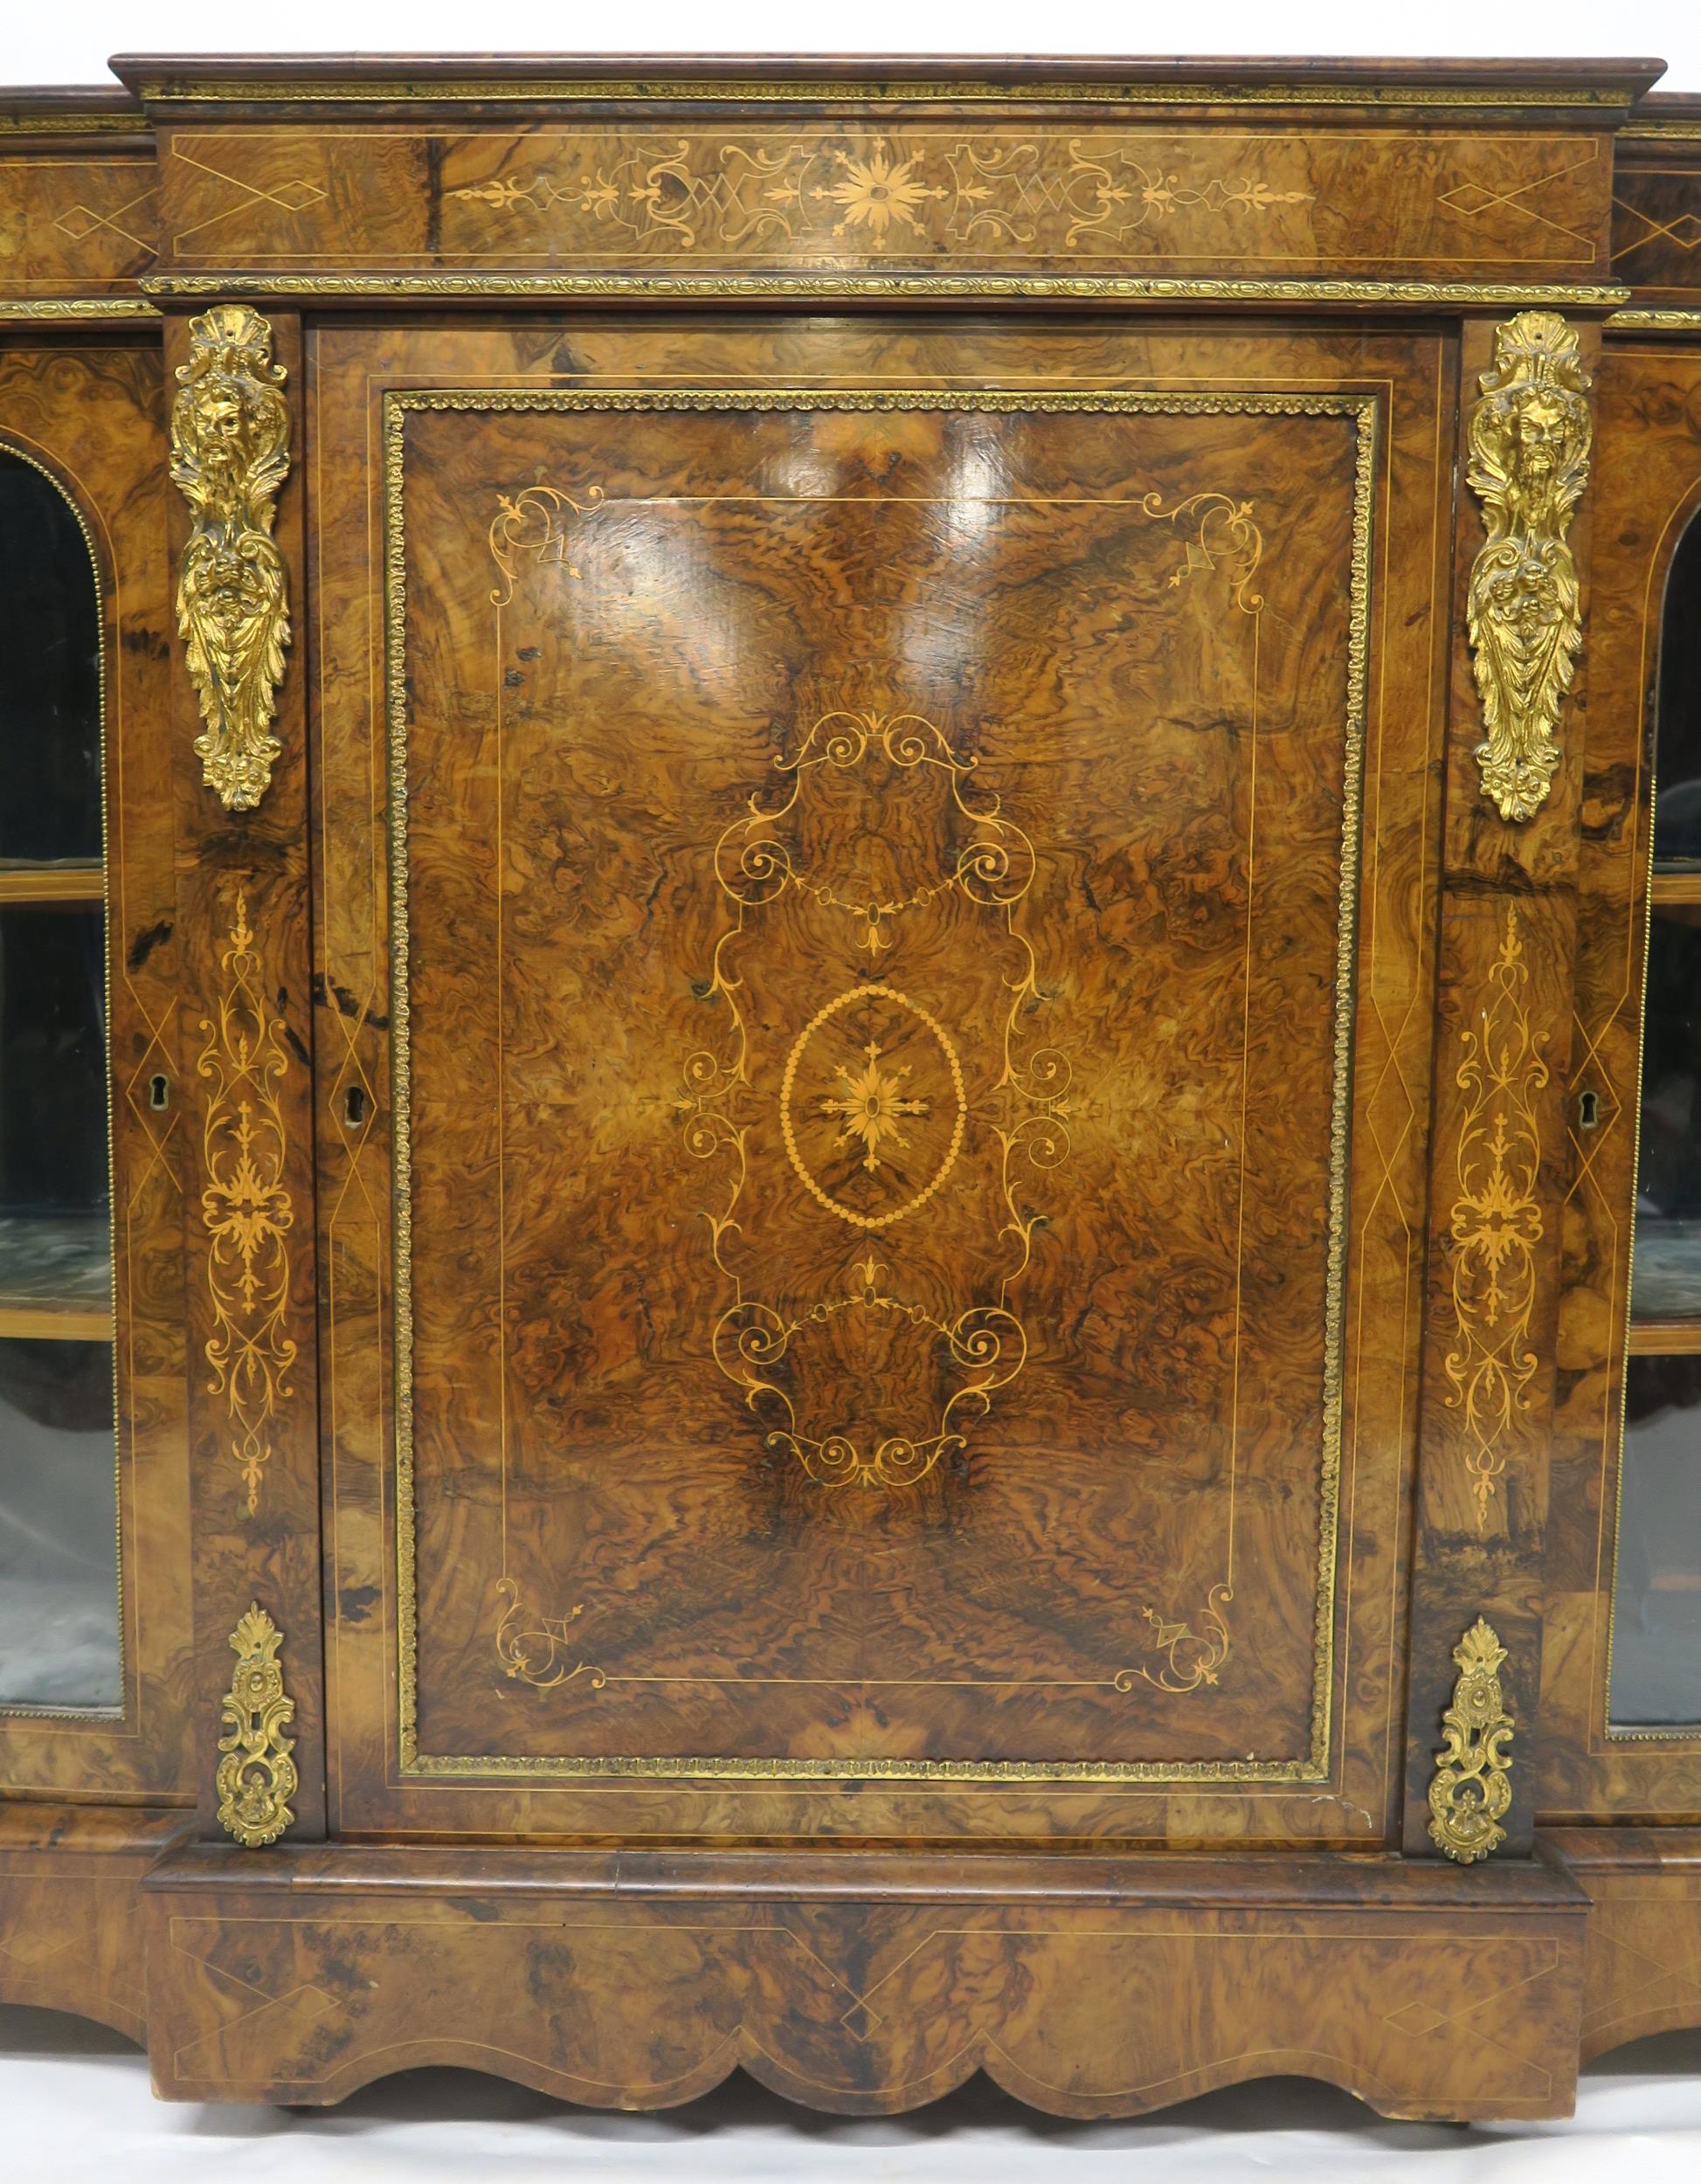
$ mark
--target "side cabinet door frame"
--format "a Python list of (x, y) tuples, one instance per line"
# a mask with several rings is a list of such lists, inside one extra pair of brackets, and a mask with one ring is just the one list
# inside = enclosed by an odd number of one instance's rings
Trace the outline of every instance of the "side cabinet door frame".
[(1654, 728), (1663, 605), (1670, 564), (1688, 524), (1701, 519), (1701, 342), (1612, 335), (1601, 365), (1589, 728), (1584, 759), (1573, 1061), (1565, 1116), (1574, 1165), (1564, 1215), (1564, 1288), (1559, 1322), (1559, 1380), (1553, 1428), (1554, 1512), (1548, 1557), (1540, 1810), (1545, 1821), (1608, 1817), (1701, 1822), (1701, 1732), (1612, 1731), (1608, 1720), (1619, 1474), (1622, 1447), (1649, 884)]
[(178, 628), (172, 675), (186, 1076), (185, 1235), (190, 1448), (193, 1485), (195, 1793), (201, 1834), (259, 1847), (280, 1836), (308, 1841), (324, 1834), (315, 1236), (305, 699), (310, 615), (302, 553), (306, 427), (299, 317), (217, 306), (168, 315), (165, 332), (174, 491), (169, 513), (169, 574)]
[(111, 1136), (116, 1448), (122, 1700), (118, 1715), (0, 1710), (0, 1795), (161, 1807), (187, 1801), (195, 1725), (183, 1686), (190, 1641), (189, 1484), (184, 1448), (182, 1229), (184, 1069), (179, 1017), (167, 605), (162, 557), (165, 479), (164, 402), (157, 333), (112, 331), (78, 339), (27, 329), (0, 336), (0, 443), (42, 468), (72, 504), (93, 549), (102, 616), (108, 1097)]

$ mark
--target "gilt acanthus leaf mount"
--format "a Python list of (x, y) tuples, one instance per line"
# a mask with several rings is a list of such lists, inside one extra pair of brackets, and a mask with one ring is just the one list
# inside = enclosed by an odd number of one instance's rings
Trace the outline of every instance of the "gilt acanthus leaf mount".
[(1577, 334), (1554, 312), (1524, 311), (1497, 329), (1494, 364), (1480, 377), (1482, 393), (1470, 418), (1469, 484), (1482, 501), (1487, 536), (1473, 563), (1468, 598), (1468, 627), (1486, 737), (1475, 748), (1484, 793), (1507, 821), (1526, 821), (1547, 798), (1560, 756), (1557, 733), (1561, 702), (1573, 681), (1581, 640), (1579, 580), (1566, 533), (1587, 480), (1592, 427), (1587, 396), (1591, 382), (1582, 365)]
[(176, 603), (178, 628), (205, 729), (193, 746), (204, 763), (204, 780), (230, 812), (252, 810), (266, 792), (282, 746), (272, 729), (288, 632), (286, 566), (273, 535), (276, 496), (288, 470), (288, 411), (283, 394), (284, 369), (272, 360), (272, 328), (246, 305), (220, 305), (190, 321), (190, 360), (180, 368), (170, 424), (170, 475), (192, 509), (193, 525), (182, 559)]

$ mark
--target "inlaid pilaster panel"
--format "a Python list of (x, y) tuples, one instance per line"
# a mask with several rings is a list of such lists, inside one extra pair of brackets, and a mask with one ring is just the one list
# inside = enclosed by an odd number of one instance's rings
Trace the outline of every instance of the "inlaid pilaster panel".
[[(166, 353), (172, 401), (171, 570), (177, 624), (173, 679), (184, 1040), (193, 1061), (184, 1106), (190, 1172), (183, 1219), (195, 1560), (196, 1790), (203, 1828), (216, 1833), (231, 1791), (217, 1777), (232, 1688), (232, 1636), (255, 1606), (281, 1631), (294, 1707), (292, 1824), (297, 1836), (322, 1831), (319, 1491), (304, 686), (308, 650), (301, 472), (308, 445), (298, 321), (239, 310), (168, 321)], [(240, 747), (247, 766), (220, 763)]]
[[(1539, 539), (1507, 536), (1495, 449), (1508, 448), (1518, 523), (1541, 501), (1551, 456), (1587, 463), (1587, 389), (1599, 355), (1599, 334), (1532, 314), (1509, 322), (1467, 321), (1461, 349), (1460, 467), (1477, 497), (1462, 498), (1455, 563), (1456, 628), (1479, 633), (1456, 646), (1447, 759), (1441, 953), (1417, 1532), (1414, 1552), (1405, 1848), (1431, 1853), (1429, 1787), (1450, 1756), (1442, 1718), (1456, 1696), (1460, 1642), (1485, 1617), (1502, 1648), (1493, 1711), (1508, 1724), (1497, 1752), (1511, 1759), (1503, 1856), (1528, 1849), (1536, 1811), (1535, 1727), (1540, 1694), (1544, 1573), (1561, 1270), (1561, 1213), (1573, 1158), (1566, 1100), (1572, 1043), (1579, 820), (1590, 668), (1587, 634), (1589, 498), (1584, 490), (1570, 533), (1581, 591)], [(1517, 663), (1519, 587), (1550, 583), (1544, 629), (1583, 633), (1575, 670)], [(1499, 755), (1518, 742), (1539, 753), (1544, 796), (1508, 795)], [(1554, 724), (1552, 747), (1531, 732), (1549, 698)]]

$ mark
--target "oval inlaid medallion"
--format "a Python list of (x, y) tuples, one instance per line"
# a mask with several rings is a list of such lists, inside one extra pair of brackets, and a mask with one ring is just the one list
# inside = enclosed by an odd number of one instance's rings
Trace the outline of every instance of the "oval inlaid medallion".
[(949, 1034), (931, 1014), (901, 992), (882, 983), (850, 987), (817, 1012), (794, 1041), (787, 1058), (780, 1090), (781, 1133), (793, 1169), (812, 1196), (825, 1208), (860, 1229), (881, 1229), (914, 1213), (941, 1187), (958, 1157), (966, 1120), (966, 1096), (962, 1066)]

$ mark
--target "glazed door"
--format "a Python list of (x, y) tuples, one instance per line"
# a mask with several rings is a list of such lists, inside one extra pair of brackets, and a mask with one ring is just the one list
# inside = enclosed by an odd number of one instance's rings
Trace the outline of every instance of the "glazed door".
[(165, 482), (162, 368), (156, 342), (107, 337), (71, 345), (26, 333), (0, 339), (0, 1794), (164, 1805), (189, 1800), (193, 1724), (185, 1697), (190, 1639), (183, 1344), (172, 759), (166, 711), (168, 612), (162, 550)]
[(334, 1494), (328, 1689), (333, 1823), (342, 1829), (1384, 1839), (1398, 1763), (1400, 1533), (1414, 1405), (1443, 632), (1431, 605), (1450, 545), (1447, 358), (1435, 337), (707, 321), (501, 330), (321, 330), (310, 342), (315, 546), (326, 1463)]
[(1578, 975), (1579, 1062), (1572, 1086), (1577, 1176), (1572, 1196), (1560, 1350), (1569, 1369), (1560, 1435), (1545, 1668), (1545, 1808), (1554, 1818), (1603, 1815), (1701, 1821), (1701, 353), (1668, 338), (1613, 344), (1601, 370), (1592, 688)]

